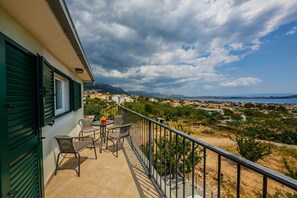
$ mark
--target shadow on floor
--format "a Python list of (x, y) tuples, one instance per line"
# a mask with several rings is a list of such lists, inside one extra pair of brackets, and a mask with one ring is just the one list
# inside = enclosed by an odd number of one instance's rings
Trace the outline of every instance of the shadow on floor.
[(131, 150), (130, 144), (128, 150), (127, 148), (126, 150), (124, 146), (122, 149), (128, 165), (132, 175), (135, 183), (139, 192), (140, 197), (160, 197), (157, 190), (154, 187), (151, 180), (149, 179), (148, 174), (144, 169), (142, 165), (132, 149)]
[[(78, 167), (78, 158), (72, 157), (65, 157), (60, 164), (58, 170), (69, 169), (74, 169)], [(82, 156), (80, 158), (80, 165), (88, 159), (90, 158)]]

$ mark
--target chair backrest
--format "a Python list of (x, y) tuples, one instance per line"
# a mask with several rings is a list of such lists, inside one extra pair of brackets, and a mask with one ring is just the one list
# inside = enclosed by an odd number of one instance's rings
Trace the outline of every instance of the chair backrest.
[(83, 129), (93, 128), (92, 127), (91, 122), (94, 120), (91, 118), (83, 118), (79, 120), (78, 123), (83, 131)]
[(130, 130), (131, 124), (129, 123), (130, 124), (121, 125), (120, 130), (120, 137), (124, 137), (129, 136), (130, 132)]
[(114, 118), (114, 125), (122, 125), (124, 120), (123, 117), (124, 119), (123, 115), (116, 115)]
[(56, 141), (57, 140), (60, 150), (61, 153), (75, 153), (76, 151), (74, 147), (73, 140), (73, 138), (69, 136), (65, 135), (60, 135), (62, 136), (55, 136)]

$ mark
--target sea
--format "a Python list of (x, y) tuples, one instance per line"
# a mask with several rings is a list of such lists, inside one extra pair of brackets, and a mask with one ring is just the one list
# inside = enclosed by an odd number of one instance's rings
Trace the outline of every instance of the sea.
[(198, 101), (211, 101), (228, 102), (233, 102), (250, 103), (258, 103), (275, 104), (288, 104), (297, 105), (297, 100), (296, 98), (292, 99), (255, 99), (251, 98), (237, 99), (217, 99), (203, 98), (199, 98)]

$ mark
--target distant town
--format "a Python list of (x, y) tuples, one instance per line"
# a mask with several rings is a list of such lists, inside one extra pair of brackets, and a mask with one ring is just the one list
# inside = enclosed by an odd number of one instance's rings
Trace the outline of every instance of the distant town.
[[(198, 109), (204, 110), (210, 114), (217, 113), (222, 115), (221, 118), (222, 123), (231, 122), (233, 117), (226, 115), (224, 115), (226, 110), (236, 111), (238, 109), (247, 107), (250, 104), (254, 110), (259, 110), (259, 112), (264, 114), (268, 114), (272, 111), (276, 111), (281, 110), (287, 113), (285, 115), (281, 115), (283, 119), (290, 118), (297, 118), (297, 104), (263, 104), (247, 102), (231, 102), (215, 101), (193, 100), (187, 99), (185, 100), (173, 98), (169, 98), (149, 97), (145, 96), (149, 102), (163, 104), (167, 104), (173, 107), (178, 107), (185, 106), (192, 107)], [(94, 99), (96, 98), (108, 102), (114, 101), (116, 103), (121, 104), (133, 102), (139, 102), (139, 98), (142, 96), (136, 95), (121, 94), (101, 93), (94, 90), (85, 90), (83, 94), (85, 102), (86, 98)], [(242, 112), (237, 112), (242, 119), (242, 121), (246, 121), (246, 117)]]

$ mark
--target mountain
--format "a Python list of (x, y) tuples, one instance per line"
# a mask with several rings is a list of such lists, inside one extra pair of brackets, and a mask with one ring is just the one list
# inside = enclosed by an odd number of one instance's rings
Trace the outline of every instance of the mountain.
[(94, 90), (98, 92), (107, 92), (113, 94), (126, 94), (126, 93), (122, 88), (116, 87), (106, 84), (97, 83), (93, 85), (94, 84), (89, 84), (85, 83), (84, 85), (84, 89), (90, 90)]
[(141, 95), (151, 97), (158, 97), (162, 98), (166, 97), (166, 95), (159, 93), (154, 93), (143, 91), (128, 91), (127, 94), (132, 95)]
[(122, 88), (109, 85), (108, 84), (96, 83), (95, 85), (89, 84), (84, 84), (84, 88), (88, 90), (94, 90), (98, 92), (107, 92), (113, 94), (120, 94), (137, 95), (141, 95), (149, 97), (169, 98), (182, 99), (188, 99), (192, 100), (203, 99), (293, 99), (297, 98), (297, 94), (287, 94), (289, 95), (283, 94), (268, 94), (264, 95), (262, 94), (258, 94), (242, 96), (195, 96), (189, 97), (182, 95), (168, 95), (155, 92), (137, 91), (129, 91), (125, 92)]
[(127, 94), (132, 95), (141, 95), (149, 97), (153, 97), (166, 98), (177, 98), (182, 99), (180, 98), (185, 98), (185, 96), (181, 95), (168, 95), (155, 92), (138, 91), (128, 91)]

